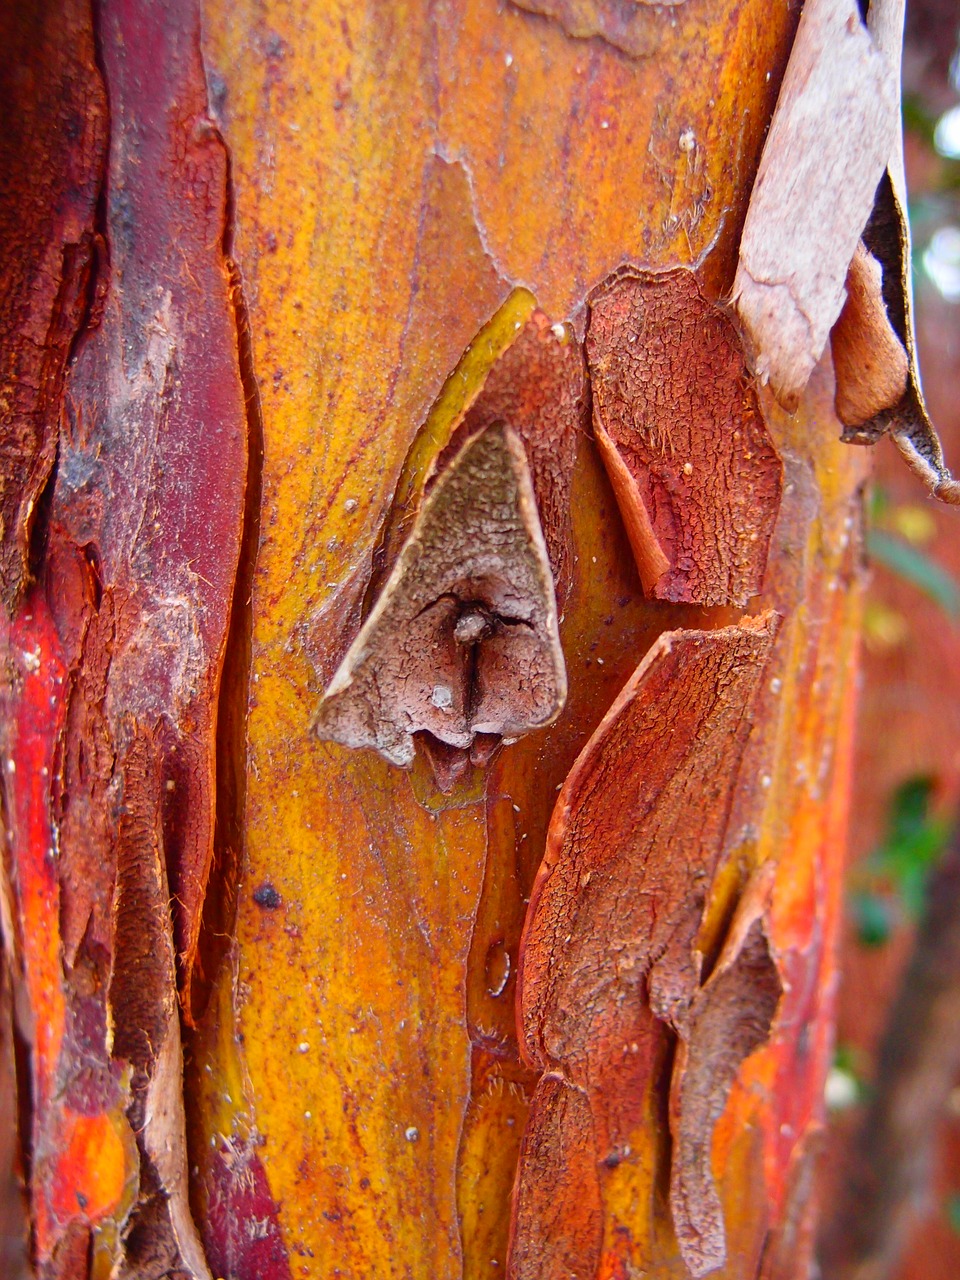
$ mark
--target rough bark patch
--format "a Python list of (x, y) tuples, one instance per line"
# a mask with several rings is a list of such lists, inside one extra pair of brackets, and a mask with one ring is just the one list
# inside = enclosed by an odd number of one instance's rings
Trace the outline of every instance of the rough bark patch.
[(878, 184), (895, 146), (899, 125), (896, 72), (863, 25), (856, 0), (806, 0), (764, 150), (743, 230), (733, 298), (753, 345), (757, 372), (786, 406), (793, 409), (826, 345), (830, 330), (843, 308), (846, 273), (870, 214)]
[(594, 1277), (603, 1239), (603, 1215), (590, 1104), (584, 1091), (553, 1075), (544, 1077), (537, 1089), (521, 1148), (518, 1178), (515, 1187), (508, 1270), (509, 1280), (562, 1280), (570, 1276)]
[[(175, 943), (185, 987), (192, 963), (213, 849), (216, 702), (238, 558), (247, 462), (247, 419), (239, 370), (238, 335), (224, 246), (227, 206), (227, 156), (208, 111), (205, 77), (199, 55), (199, 10), (192, 0), (179, 0), (170, 6), (104, 4), (100, 9), (100, 46), (112, 113), (111, 141), (102, 220), (106, 246), (97, 280), (97, 323), (87, 328), (76, 344), (62, 405), (57, 476), (50, 508), (48, 557), (86, 555), (95, 579), (96, 608), (113, 611), (108, 677), (98, 709), (118, 754), (134, 733), (133, 722), (164, 726), (163, 845), (175, 904)], [(60, 599), (50, 570), (51, 598), (62, 632), (73, 630), (72, 601)], [(85, 699), (100, 677), (85, 670), (77, 679), (77, 696)], [(94, 647), (81, 661), (99, 662), (103, 654)]]
[(576, 38), (600, 37), (616, 48), (634, 57), (642, 57), (653, 53), (662, 34), (663, 15), (656, 12), (650, 14), (649, 9), (661, 10), (682, 5), (686, 0), (512, 0), (518, 8), (553, 19), (570, 35)]
[(0, 202), (0, 565), (0, 597), (8, 610), (12, 609), (27, 578), (30, 535), (38, 500), (48, 479), (56, 452), (58, 416), (66, 361), (83, 317), (92, 262), (94, 216), (106, 145), (106, 101), (95, 59), (91, 6), (84, 0), (59, 0), (55, 3), (5, 6), (0, 19), (0, 97), (5, 125), (0, 134), (0, 172), (4, 173)]
[(372, 746), (395, 765), (410, 765), (414, 756), (413, 733), (425, 731), (452, 747), (469, 748), (480, 733), (511, 739), (549, 723), (561, 710), (567, 688), (552, 577), (523, 446), (514, 431), (497, 423), (469, 441), (451, 464), (442, 471), (375, 606), (325, 694), (313, 725), (318, 736), (354, 747)]
[(760, 919), (753, 918), (745, 932), (735, 927), (713, 974), (694, 999), (686, 1017), (672, 1079), (671, 1098), (671, 1126), (674, 1137), (670, 1197), (673, 1220), (682, 1255), (692, 1275), (697, 1278), (723, 1265), (727, 1257), (723, 1213), (711, 1166), (712, 1137), (742, 1061), (767, 1040), (783, 988)]
[[(631, 1159), (643, 1121), (643, 1098), (658, 1074), (670, 1036), (663, 1023), (682, 1026), (699, 985), (699, 956), (693, 946), (714, 871), (724, 847), (731, 798), (751, 723), (752, 707), (776, 630), (774, 614), (713, 632), (691, 631), (665, 633), (647, 654), (574, 764), (554, 810), (521, 944), (518, 1006), (525, 1059), (546, 1072), (529, 1125), (525, 1148), (547, 1165), (549, 1149), (557, 1166), (573, 1160), (600, 1170), (601, 1181)], [(555, 1257), (572, 1256), (583, 1247), (580, 1229), (563, 1234), (560, 1224), (580, 1222), (582, 1190), (577, 1180), (559, 1178), (548, 1196), (537, 1193), (537, 1172), (522, 1153), (518, 1175), (518, 1208), (514, 1222), (513, 1257), (533, 1257), (539, 1241), (553, 1232)], [(554, 1074), (584, 1093), (593, 1124), (560, 1125), (551, 1106), (539, 1102)], [(572, 1274), (591, 1275), (592, 1253), (580, 1255)]]
[(591, 298), (586, 350), (592, 385), (594, 431), (623, 515), (645, 590), (657, 598), (713, 605), (743, 604), (761, 589), (768, 548), (780, 501), (782, 466), (767, 431), (734, 326), (721, 309), (702, 295), (694, 273), (682, 269), (659, 273), (626, 270), (609, 279)]

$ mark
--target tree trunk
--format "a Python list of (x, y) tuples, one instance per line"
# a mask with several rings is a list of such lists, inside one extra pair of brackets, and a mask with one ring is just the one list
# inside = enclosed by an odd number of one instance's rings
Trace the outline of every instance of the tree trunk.
[(751, 189), (799, 19), (800, 3), (584, 0), (358, 5), (173, 0), (65, 0), (4, 8), (6, 128), (2, 258), (4, 707), (3, 1062), (17, 1089), (20, 1147), (5, 1164), (27, 1187), (30, 1259), (42, 1277), (387, 1277), (546, 1280), (702, 1275), (780, 1280), (807, 1275), (815, 1212), (811, 1191), (832, 1022), (861, 591), (859, 496), (867, 458), (840, 442), (830, 356), (821, 360), (793, 414), (753, 379), (729, 298)]

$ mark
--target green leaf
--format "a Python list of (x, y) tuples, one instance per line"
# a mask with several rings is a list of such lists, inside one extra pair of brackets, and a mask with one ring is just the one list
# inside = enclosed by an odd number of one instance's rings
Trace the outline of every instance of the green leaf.
[(872, 529), (867, 532), (867, 549), (873, 559), (914, 586), (937, 603), (952, 620), (960, 619), (960, 586), (950, 574), (920, 549), (881, 530)]
[[(892, 883), (908, 913), (916, 919), (922, 911), (927, 878), (930, 870), (940, 858), (951, 836), (953, 824), (930, 813), (935, 780), (927, 775), (917, 775), (908, 779), (896, 789), (890, 803), (886, 833), (882, 841), (867, 858), (867, 869), (875, 879), (885, 879)], [(858, 926), (863, 922), (870, 938), (880, 927), (877, 905), (866, 905), (862, 900), (877, 894), (871, 888), (860, 891)]]
[(937, 118), (919, 95), (906, 93), (902, 100), (902, 116), (904, 129), (920, 138), (932, 149)]
[(858, 940), (862, 946), (874, 948), (884, 945), (889, 939), (891, 931), (892, 913), (890, 904), (885, 897), (870, 891), (863, 891), (851, 895), (850, 907), (857, 932)]

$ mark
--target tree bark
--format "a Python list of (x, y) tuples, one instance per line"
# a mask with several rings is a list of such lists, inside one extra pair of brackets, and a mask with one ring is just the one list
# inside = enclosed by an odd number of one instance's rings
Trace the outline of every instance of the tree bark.
[[(744, 216), (801, 8), (755, 0), (626, 5), (599, 0), (341, 5), (300, 2), (73, 0), (6, 11), (8, 99), (32, 91), (23, 129), (12, 137), (0, 339), (17, 395), (4, 406), (4, 943), (12, 999), (0, 1001), (15, 1060), (32, 1263), (43, 1277), (598, 1277), (703, 1275), (772, 1280), (806, 1275), (815, 1209), (810, 1193), (832, 1026), (861, 590), (859, 497), (867, 458), (841, 442), (828, 354), (791, 415), (753, 379), (729, 297)], [(565, 676), (534, 698), (558, 640)], [(489, 485), (469, 487), (470, 449), (482, 449)], [(343, 716), (330, 699), (351, 683), (366, 690)]]

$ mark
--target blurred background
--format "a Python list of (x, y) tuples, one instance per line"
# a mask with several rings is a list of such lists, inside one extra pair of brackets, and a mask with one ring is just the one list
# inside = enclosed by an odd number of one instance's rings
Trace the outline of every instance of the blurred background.
[[(872, 571), (864, 629), (864, 656), (852, 818), (835, 1065), (826, 1088), (830, 1121), (821, 1195), (825, 1229), (846, 1236), (847, 1265), (826, 1273), (872, 1280), (956, 1280), (960, 1275), (960, 857), (953, 849), (960, 813), (960, 511), (931, 502), (885, 441), (876, 451), (875, 482), (867, 505), (868, 545)], [(960, 468), (960, 8), (956, 0), (908, 0), (904, 65), (904, 118), (914, 262), (915, 311), (921, 370), (927, 403), (955, 472)]]

